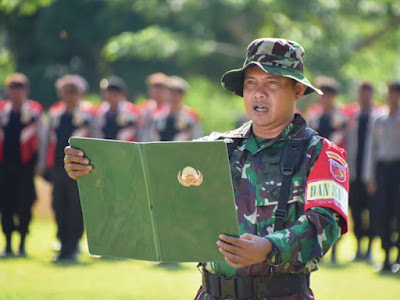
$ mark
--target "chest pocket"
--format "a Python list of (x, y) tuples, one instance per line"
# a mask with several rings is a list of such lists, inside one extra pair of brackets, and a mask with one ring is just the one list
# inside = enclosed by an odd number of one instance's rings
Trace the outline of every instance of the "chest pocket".
[(256, 206), (275, 206), (278, 202), (282, 184), (282, 178), (283, 176), (280, 170), (279, 164), (281, 157), (282, 153), (281, 148), (266, 148), (261, 152), (257, 154), (251, 162), (251, 167), (256, 173), (256, 180), (255, 185), (256, 189)]
[(278, 202), (282, 184), (282, 178), (277, 177), (277, 179), (273, 180), (266, 181), (263, 183), (258, 191), (258, 196), (256, 200), (256, 206), (266, 206), (277, 205)]

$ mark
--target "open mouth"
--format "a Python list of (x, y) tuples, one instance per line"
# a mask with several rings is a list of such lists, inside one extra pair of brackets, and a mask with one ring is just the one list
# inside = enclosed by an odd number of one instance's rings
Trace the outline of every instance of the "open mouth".
[(259, 105), (257, 105), (253, 107), (253, 110), (257, 112), (268, 112), (269, 110), (269, 108), (265, 106)]

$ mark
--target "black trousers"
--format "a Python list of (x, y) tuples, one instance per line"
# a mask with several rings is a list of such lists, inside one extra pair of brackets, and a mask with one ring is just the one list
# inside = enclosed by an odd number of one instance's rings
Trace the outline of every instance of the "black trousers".
[[(377, 220), (375, 203), (373, 197), (369, 196), (366, 190), (366, 185), (358, 179), (350, 183), (349, 196), (349, 205), (351, 209), (354, 225), (354, 233), (357, 239), (360, 239), (365, 236), (372, 238), (377, 235)], [(369, 218), (368, 222), (362, 219), (362, 213), (368, 210)]]
[(0, 166), (0, 206), (2, 230), (6, 235), (11, 234), (14, 230), (18, 230), (22, 234), (27, 234), (32, 216), (32, 206), (36, 198), (34, 183), (34, 173), (32, 165), (4, 164)]
[(69, 177), (64, 169), (65, 168), (57, 167), (52, 170), (53, 194), (53, 200), (52, 204), (57, 225), (57, 236), (61, 243), (61, 251), (67, 252), (71, 252), (75, 251), (79, 241), (82, 236), (84, 230), (82, 213), (78, 190), (77, 182)]
[[(386, 163), (382, 162), (378, 162), (376, 166), (376, 173), (377, 191), (375, 199), (377, 205), (379, 227), (378, 228), (382, 243), (382, 248), (387, 251), (393, 244), (391, 237), (394, 232), (400, 233), (400, 161), (396, 162)], [(398, 238), (397, 243), (400, 247), (400, 242)]]

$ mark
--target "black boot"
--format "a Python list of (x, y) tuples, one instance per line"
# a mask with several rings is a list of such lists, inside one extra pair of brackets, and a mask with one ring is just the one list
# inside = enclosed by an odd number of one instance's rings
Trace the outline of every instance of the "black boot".
[(373, 262), (371, 253), (373, 238), (370, 238), (368, 244), (367, 252), (366, 253), (364, 257), (367, 262), (372, 264)]
[(389, 258), (389, 251), (387, 250), (385, 254), (385, 258), (381, 271), (391, 271), (391, 266)]
[(53, 260), (55, 262), (78, 262), (77, 253), (77, 244), (73, 243), (61, 243), (61, 249), (59, 253)]
[(21, 237), (19, 249), (18, 254), (21, 257), (25, 257), (27, 256), (25, 248), (25, 241), (26, 235), (25, 233), (21, 233)]
[(335, 264), (337, 263), (336, 254), (336, 245), (337, 244), (333, 245), (332, 249), (331, 258), (331, 263)]
[(12, 233), (7, 233), (5, 234), (6, 238), (6, 247), (2, 253), (1, 252), (0, 256), (6, 257), (4, 256), (12, 256), (15, 254), (12, 251), (11, 243), (11, 239)]
[(398, 247), (398, 255), (395, 263), (391, 265), (391, 272), (394, 273), (398, 273), (400, 270), (400, 247)]

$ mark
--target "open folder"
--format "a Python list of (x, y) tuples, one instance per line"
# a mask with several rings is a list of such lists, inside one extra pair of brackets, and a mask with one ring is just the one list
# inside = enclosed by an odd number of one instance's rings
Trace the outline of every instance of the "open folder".
[(78, 178), (78, 185), (90, 254), (98, 255), (131, 258), (143, 260), (170, 262), (224, 261), (223, 255), (219, 252), (216, 243), (220, 233), (237, 236), (239, 232), (226, 145), (223, 141), (169, 142), (139, 143), (70, 137), (70, 145), (83, 151), (93, 167), (89, 174)]

